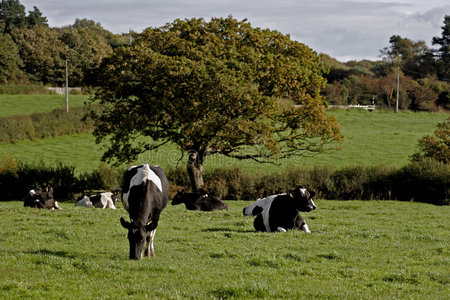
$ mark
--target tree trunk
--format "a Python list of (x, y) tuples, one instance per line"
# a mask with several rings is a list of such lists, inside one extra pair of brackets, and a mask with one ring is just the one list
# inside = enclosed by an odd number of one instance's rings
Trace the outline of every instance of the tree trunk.
[(201, 152), (194, 151), (190, 151), (189, 153), (187, 165), (187, 172), (188, 172), (191, 184), (192, 191), (197, 191), (202, 189), (204, 185), (203, 177), (202, 172), (203, 172), (203, 168), (204, 154)]

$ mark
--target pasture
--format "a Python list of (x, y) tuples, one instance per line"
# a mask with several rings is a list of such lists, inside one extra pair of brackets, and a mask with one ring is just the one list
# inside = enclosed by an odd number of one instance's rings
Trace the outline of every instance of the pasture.
[[(235, 160), (218, 155), (208, 156), (205, 162), (205, 171), (210, 168), (239, 166), (252, 173), (266, 173), (279, 172), (291, 167), (308, 167), (328, 165), (338, 168), (357, 165), (370, 166), (385, 165), (393, 167), (401, 167), (409, 163), (409, 155), (415, 152), (418, 139), (424, 135), (433, 133), (437, 123), (444, 121), (449, 115), (444, 113), (425, 113), (401, 112), (397, 114), (389, 111), (378, 111), (374, 112), (360, 111), (340, 111), (330, 111), (337, 119), (345, 136), (342, 150), (332, 151), (311, 156), (297, 157), (277, 161), (278, 165), (270, 164), (259, 164), (253, 161), (243, 161)], [(92, 171), (98, 167), (103, 150), (102, 145), (96, 145), (94, 138), (91, 134), (76, 134), (78, 135), (63, 136), (32, 141), (22, 141), (15, 144), (0, 144), (0, 158), (7, 154), (14, 155), (19, 161), (34, 162), (43, 161), (48, 164), (54, 164), (61, 162), (75, 166), (77, 171)], [(184, 166), (186, 162), (186, 156), (180, 158), (180, 153), (174, 144), (168, 144), (158, 150), (142, 154), (135, 163), (147, 162), (155, 165), (159, 165), (166, 169), (177, 166)]]
[[(0, 117), (4, 117), (18, 115), (28, 115), (34, 113), (43, 113), (50, 112), (55, 109), (60, 109), (65, 108), (65, 95), (47, 94), (14, 95), (0, 94)], [(70, 107), (83, 106), (84, 102), (88, 100), (89, 96), (85, 95), (69, 95), (69, 110), (70, 112)]]
[(105, 210), (75, 207), (73, 203), (61, 203), (64, 211), (52, 211), (24, 208), (22, 201), (0, 202), (0, 294), (2, 299), (66, 299), (111, 298), (115, 299), (160, 298), (166, 299), (263, 298), (304, 299), (318, 298), (381, 299), (447, 299), (450, 292), (450, 271), (449, 206), (440, 207), (427, 204), (386, 201), (334, 201), (316, 200), (317, 210), (303, 215), (312, 232), (258, 233), (253, 230), (253, 218), (242, 216), (242, 209), (250, 202), (228, 201), (229, 211), (200, 212), (187, 210), (182, 206), (168, 206), (162, 214), (155, 238), (156, 257), (129, 262), (126, 231), (119, 223), (120, 216), (129, 217), (119, 202), (117, 210)]

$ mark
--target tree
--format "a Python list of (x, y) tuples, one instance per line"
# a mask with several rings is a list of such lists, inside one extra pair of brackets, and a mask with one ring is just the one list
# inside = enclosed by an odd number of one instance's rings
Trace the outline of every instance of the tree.
[(193, 190), (201, 189), (203, 185), (202, 173), (206, 156), (215, 153), (239, 159), (251, 159), (261, 162), (271, 158), (282, 158), (325, 150), (343, 139), (335, 119), (326, 114), (324, 100), (319, 93), (326, 82), (321, 75), (326, 71), (317, 54), (305, 45), (294, 41), (279, 32), (252, 28), (246, 20), (238, 21), (229, 17), (212, 19), (209, 23), (201, 19), (177, 20), (160, 28), (149, 28), (140, 34), (135, 34), (133, 46), (117, 48), (115, 54), (103, 62), (98, 72), (98, 90), (92, 102), (101, 102), (106, 108), (100, 115), (93, 112), (89, 115), (95, 120), (96, 126), (94, 133), (97, 143), (109, 140), (108, 148), (102, 158), (108, 161), (122, 162), (132, 160), (139, 154), (170, 142), (178, 146), (179, 150), (188, 154), (187, 168)]
[(0, 33), (0, 84), (6, 83), (10, 81), (17, 81), (22, 77), (22, 73), (20, 69), (23, 65), (22, 61), (20, 58), (17, 46), (8, 34), (4, 34)]
[(67, 52), (63, 43), (59, 40), (56, 32), (47, 27), (39, 26), (35, 26), (32, 28), (24, 28), (20, 29), (16, 28), (12, 30), (11, 35), (18, 46), (20, 55), (24, 63), (24, 69), (33, 81), (38, 81), (45, 84), (48, 83), (60, 84), (64, 82), (64, 73), (65, 67), (64, 62)]
[(9, 33), (14, 27), (21, 28), (26, 26), (26, 20), (25, 7), (17, 0), (2, 0), (0, 4), (0, 30), (4, 33)]
[(34, 5), (34, 10), (29, 12), (28, 16), (26, 17), (27, 23), (30, 27), (38, 25), (39, 26), (48, 26), (47, 19), (47, 18), (43, 16), (40, 10), (35, 6)]
[(89, 73), (90, 70), (97, 68), (100, 64), (102, 59), (107, 56), (112, 54), (112, 49), (109, 45), (105, 37), (97, 34), (97, 32), (89, 28), (79, 27), (75, 28), (67, 27), (65, 28), (59, 29), (60, 33), (60, 40), (62, 40), (67, 47), (68, 51), (68, 55), (67, 56), (70, 62), (69, 77), (72, 85), (78, 86), (86, 84), (85, 78), (85, 74)]
[(413, 154), (410, 158), (414, 161), (419, 161), (425, 158), (430, 158), (447, 164), (450, 163), (450, 117), (444, 122), (437, 124), (437, 128), (433, 136), (427, 135), (419, 139), (419, 151)]
[(432, 42), (433, 45), (440, 45), (439, 49), (437, 50), (438, 62), (438, 73), (439, 77), (446, 81), (450, 81), (450, 15), (446, 15), (443, 22), (445, 26), (441, 27), (442, 31), (442, 37), (433, 37)]

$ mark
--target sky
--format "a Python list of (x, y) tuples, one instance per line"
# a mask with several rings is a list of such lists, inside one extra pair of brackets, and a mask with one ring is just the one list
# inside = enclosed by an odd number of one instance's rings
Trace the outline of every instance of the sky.
[(102, 27), (116, 34), (132, 31), (139, 32), (148, 27), (159, 27), (178, 19), (203, 18), (208, 21), (214, 17), (225, 18), (230, 15), (239, 20), (247, 19), (253, 27), (267, 28), (291, 35), (291, 39), (305, 44), (318, 53), (325, 53), (342, 62), (367, 59), (378, 60), (381, 49), (390, 46), (389, 39), (393, 34), (416, 41), (424, 41), (430, 48), (433, 36), (442, 36), (443, 17), (450, 14), (450, 0), (405, 0), (389, 1), (367, 0), (237, 0), (79, 0), (62, 1), (58, 0), (19, 0), (28, 13), (35, 6), (47, 17), (49, 26), (58, 27), (74, 24), (75, 19), (85, 18), (100, 23)]

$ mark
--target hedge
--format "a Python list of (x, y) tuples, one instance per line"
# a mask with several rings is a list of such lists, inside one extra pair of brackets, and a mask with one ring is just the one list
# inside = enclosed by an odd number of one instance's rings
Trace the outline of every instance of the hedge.
[[(430, 159), (426, 159), (419, 162), (413, 162), (403, 168), (395, 169), (384, 166), (371, 167), (357, 166), (348, 167), (337, 170), (331, 167), (318, 167), (310, 169), (293, 168), (281, 173), (267, 175), (249, 174), (240, 168), (219, 168), (208, 171), (204, 173), (205, 189), (210, 193), (229, 200), (252, 200), (273, 194), (282, 193), (294, 187), (302, 185), (317, 193), (317, 198), (343, 200), (394, 200), (423, 202), (439, 205), (448, 205), (450, 196), (450, 166)], [(61, 164), (54, 166), (48, 166), (43, 163), (33, 165), (20, 163), (9, 157), (5, 157), (0, 164), (0, 190), (3, 200), (23, 199), (29, 189), (49, 185), (53, 186), (55, 198), (60, 201), (73, 200), (90, 191), (111, 190), (120, 187), (124, 170), (114, 168), (101, 164), (98, 169), (90, 173), (75, 174), (75, 167)], [(166, 170), (170, 185), (171, 196), (179, 189), (189, 189), (189, 178), (184, 167)]]

